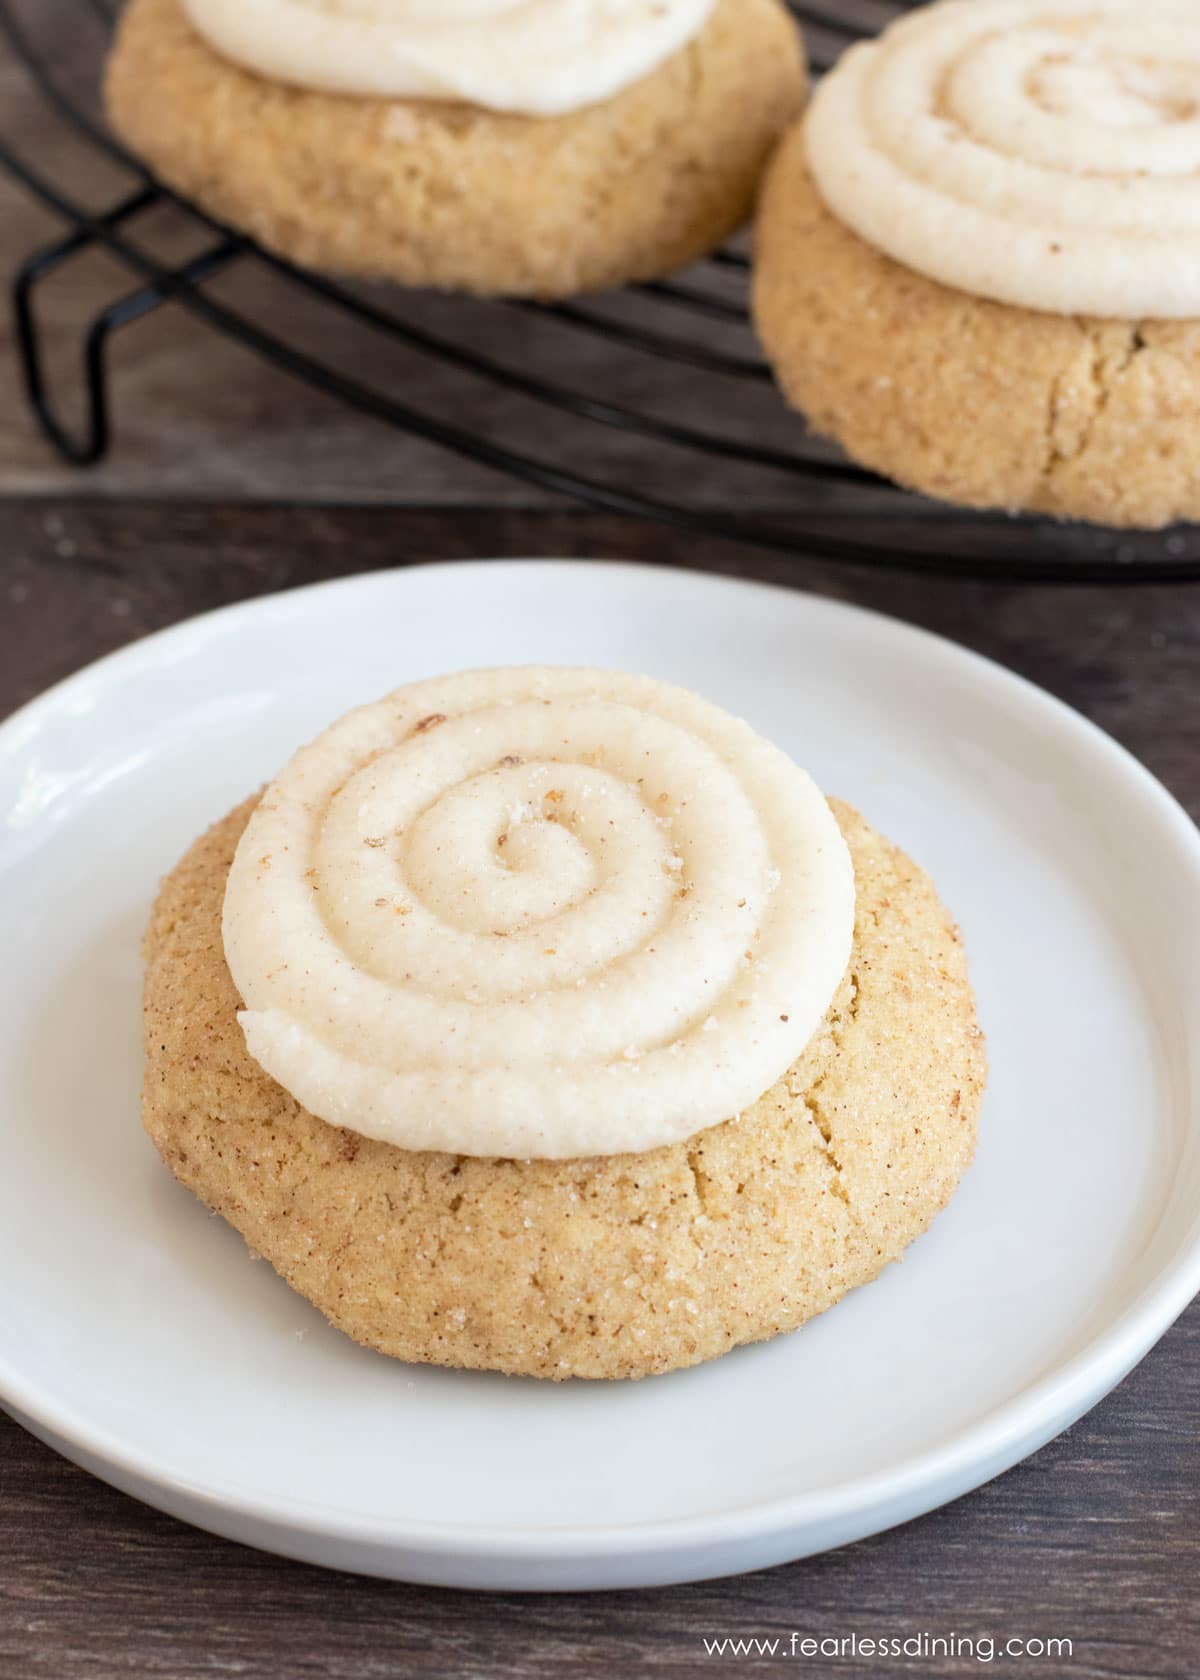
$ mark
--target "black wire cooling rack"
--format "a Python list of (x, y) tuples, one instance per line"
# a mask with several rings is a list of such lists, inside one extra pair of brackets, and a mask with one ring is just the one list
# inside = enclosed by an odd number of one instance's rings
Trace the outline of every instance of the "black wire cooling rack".
[[(67, 146), (82, 144), (123, 182), (98, 206), (75, 188), (0, 115), (0, 166), (66, 226), (65, 234), (22, 261), (12, 281), (15, 339), (29, 401), (43, 432), (61, 457), (82, 468), (103, 458), (113, 436), (110, 344), (118, 333), (165, 305), (177, 307), (356, 412), (536, 487), (602, 509), (632, 514), (788, 553), (879, 567), (1051, 581), (1150, 581), (1200, 579), (1200, 528), (1148, 535), (965, 512), (902, 491), (846, 461), (782, 409), (750, 332), (746, 304), (748, 257), (734, 245), (681, 276), (567, 304), (431, 299), (380, 286), (364, 288), (300, 269), (217, 222), (159, 182), (107, 131), (96, 92), (117, 0), (0, 0), (0, 38), (35, 97), (48, 106)], [(81, 324), (83, 421), (70, 426), (49, 383), (37, 302), (39, 288), (67, 263), (97, 249), (115, 259), (137, 282)], [(871, 33), (904, 7), (889, 0), (808, 0), (795, 5), (816, 71), (827, 67), (850, 40)], [(142, 232), (152, 211), (164, 207), (186, 222), (198, 249), (179, 262), (165, 262)], [(455, 413), (478, 412), (479, 424), (469, 428), (412, 395), (431, 366), (459, 381)], [(312, 328), (300, 344), (277, 331), (272, 287), (302, 292)], [(266, 271), (250, 307), (226, 301), (212, 283), (245, 264)], [(588, 469), (596, 427), (622, 433), (626, 446), (605, 478)], [(377, 362), (399, 350), (408, 359), (406, 378), (363, 377), (352, 369)], [(704, 499), (705, 462), (723, 460), (721, 500)], [(365, 355), (330, 355), (322, 345), (345, 346), (347, 332), (366, 335)], [(69, 72), (62, 62), (64, 10), (71, 40)], [(745, 477), (745, 491), (726, 488), (731, 467)], [(484, 349), (471, 342), (481, 320), (490, 325)], [(495, 311), (509, 315), (511, 330), (496, 334)], [(462, 403), (463, 382), (480, 400)]]

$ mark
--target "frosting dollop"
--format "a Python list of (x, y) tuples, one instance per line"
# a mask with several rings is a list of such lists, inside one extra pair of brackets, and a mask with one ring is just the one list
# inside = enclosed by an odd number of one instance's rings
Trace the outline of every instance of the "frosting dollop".
[(853, 866), (833, 815), (811, 778), (746, 724), (687, 691), (647, 678), (595, 670), (537, 667), (477, 671), (415, 683), (346, 716), (297, 754), (265, 792), (242, 837), (227, 881), (223, 925), (226, 960), (246, 1008), (239, 1016), (251, 1056), (308, 1110), (331, 1123), (411, 1149), (521, 1158), (633, 1153), (682, 1139), (751, 1105), (797, 1058), (828, 1008), (849, 958), (854, 912)]
[(652, 71), (699, 32), (716, 0), (182, 0), (193, 26), (224, 56), (271, 79), (337, 94), (466, 102), (497, 111), (552, 117), (603, 101)]
[(867, 242), (918, 272), (968, 293), (1037, 310), (1127, 318), (1200, 316), (1200, 9), (1190, 0), (941, 0), (890, 26), (878, 39), (852, 47), (820, 86), (807, 117), (806, 142), (815, 183), (832, 211)]

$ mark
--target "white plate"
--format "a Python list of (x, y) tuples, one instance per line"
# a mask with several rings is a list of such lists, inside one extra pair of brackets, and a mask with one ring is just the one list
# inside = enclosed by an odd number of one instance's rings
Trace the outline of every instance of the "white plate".
[[(440, 1584), (529, 1588), (645, 1585), (752, 1569), (848, 1541), (930, 1509), (1001, 1471), (1078, 1417), (1133, 1365), (1200, 1287), (1200, 1118), (1196, 1000), (1200, 992), (1200, 838), (1163, 789), (1101, 733), (1031, 686), (945, 642), (882, 618), (795, 593), (647, 568), (506, 562), (371, 575), (258, 601), (194, 620), (99, 663), (41, 698), (0, 728), (0, 913), (5, 959), (0, 1026), (0, 1399), (35, 1432), (122, 1489), (213, 1531), (327, 1565)], [(401, 1366), (345, 1341), (167, 1175), (138, 1125), (139, 935), (156, 881), (192, 838), (337, 713), (402, 681), (461, 666), (529, 661), (605, 663), (684, 682), (752, 721), (927, 865), (964, 927), (993, 1066), (978, 1158), (954, 1203), (900, 1265), (801, 1332), (696, 1370), (636, 1384), (548, 1384)]]

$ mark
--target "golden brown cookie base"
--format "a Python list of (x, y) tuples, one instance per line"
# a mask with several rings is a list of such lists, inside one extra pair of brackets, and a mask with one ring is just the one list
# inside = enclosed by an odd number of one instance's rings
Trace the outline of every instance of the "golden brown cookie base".
[(764, 163), (779, 135), (802, 105), (807, 81), (798, 32), (779, 0), (721, 0), (698, 38), (651, 74), (604, 103), (559, 118), (537, 119), (436, 102), (359, 99), (289, 88), (242, 70), (213, 51), (188, 23), (178, 0), (132, 0), (122, 18), (107, 70), (106, 101), (114, 129), (172, 187), (274, 251), (306, 266), (478, 293), (558, 297), (660, 275), (712, 249), (749, 218)]
[(1119, 321), (1057, 316), (991, 302), (941, 285), (893, 261), (861, 239), (827, 209), (808, 173), (802, 127), (793, 129), (768, 170), (756, 231), (754, 310), (759, 334), (784, 393), (818, 431), (836, 439), (855, 459), (909, 487), (946, 501), (1150, 529), (1200, 515), (1200, 321)]
[(234, 1014), (240, 1004), (224, 960), (220, 921), (225, 879), (252, 800), (199, 839), (162, 886), (146, 938), (144, 1123), (168, 1167), (348, 1336), (401, 1359), (548, 1377), (632, 1377), (686, 1366), (797, 1326), (876, 1274), (924, 1230), (949, 1199), (972, 1154), (985, 1076), (985, 1054), (958, 934), (927, 877), (846, 806), (833, 805), (854, 857), (859, 899), (851, 966), (817, 1038), (784, 1078), (744, 1115), (654, 1153), (563, 1161), (492, 1160), (409, 1152), (332, 1127), (305, 1112), (249, 1058)]

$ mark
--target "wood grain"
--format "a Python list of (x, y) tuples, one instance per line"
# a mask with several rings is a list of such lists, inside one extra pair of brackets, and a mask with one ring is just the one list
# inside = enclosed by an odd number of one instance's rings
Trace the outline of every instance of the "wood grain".
[[(653, 1592), (556, 1598), (457, 1594), (356, 1579), (285, 1562), (203, 1535), (135, 1503), (76, 1469), (0, 1416), (0, 1680), (80, 1680), (91, 1677), (377, 1680), (414, 1674), (532, 1680), (569, 1673), (659, 1677), (778, 1668), (781, 1662), (705, 1658), (703, 1637), (933, 1634), (1071, 1638), (1072, 1660), (1009, 1664), (1010, 1671), (1102, 1680), (1184, 1680), (1200, 1671), (1200, 1306), (1194, 1306), (1130, 1378), (1074, 1429), (1017, 1469), (944, 1511), (834, 1554), (740, 1579)], [(15, 499), (0, 500), (0, 712), (91, 658), (196, 611), (343, 572), (474, 554), (613, 555), (761, 577), (864, 603), (936, 629), (1022, 672), (1087, 713), (1143, 759), (1197, 815), (1200, 805), (1200, 589), (1045, 589), (880, 577), (748, 555), (737, 547), (593, 515), (470, 509), (290, 507)], [(787, 1666), (857, 1680), (889, 1673), (947, 1677), (980, 1673), (978, 1661), (911, 1658), (798, 1662)]]

